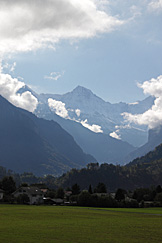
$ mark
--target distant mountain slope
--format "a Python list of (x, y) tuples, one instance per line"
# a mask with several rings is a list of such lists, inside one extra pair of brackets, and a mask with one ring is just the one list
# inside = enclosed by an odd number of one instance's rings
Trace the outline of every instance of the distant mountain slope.
[(62, 129), (60, 125), (53, 121), (46, 121), (46, 120), (37, 118), (36, 116), (29, 112), (16, 107), (12, 105), (1, 96), (0, 97), (0, 165), (11, 169), (17, 172), (21, 173), (25, 171), (30, 171), (37, 175), (43, 175), (48, 173), (57, 175), (61, 174), (65, 172), (71, 168), (80, 168), (86, 164), (91, 161), (95, 161), (95, 159), (91, 156), (84, 154), (81, 148), (77, 145), (72, 136)]
[(55, 113), (48, 111), (45, 113), (46, 108), (41, 111), (39, 108), (39, 112), (38, 116), (42, 117), (46, 117), (46, 119), (53, 120), (60, 124), (65, 130), (73, 136), (76, 142), (80, 145), (84, 152), (92, 155), (96, 158), (98, 162), (103, 163), (103, 162), (112, 163), (116, 164), (123, 163), (124, 159), (129, 153), (135, 149), (134, 147), (126, 142), (121, 141), (111, 137), (109, 135), (100, 133), (95, 133), (84, 127), (81, 124), (71, 120), (67, 120), (62, 118), (58, 116)]
[(155, 149), (155, 147), (162, 143), (162, 126), (156, 128), (155, 129), (149, 130), (148, 142), (147, 143), (136, 150), (135, 150), (132, 152), (127, 156), (125, 161), (128, 162), (129, 162), (137, 158), (138, 157), (144, 156), (145, 155), (149, 152)]

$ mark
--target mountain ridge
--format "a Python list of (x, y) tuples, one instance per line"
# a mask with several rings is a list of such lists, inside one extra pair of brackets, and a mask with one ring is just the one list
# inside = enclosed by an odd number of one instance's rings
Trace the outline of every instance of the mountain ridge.
[(11, 104), (0, 95), (0, 113), (1, 117), (0, 122), (0, 156), (1, 154), (0, 163), (1, 165), (19, 172), (29, 171), (35, 173), (36, 175), (51, 174), (59, 175), (73, 167), (80, 168), (86, 165), (90, 161), (96, 160), (91, 156), (84, 154), (81, 148), (77, 145), (72, 136), (62, 129), (60, 125), (53, 121), (48, 121), (43, 119), (38, 118), (33, 114), (25, 110), (16, 107)]
[[(141, 143), (141, 139), (145, 139), (148, 137), (146, 127), (127, 124), (120, 112), (131, 112), (132, 114), (138, 112), (143, 112), (153, 105), (154, 97), (147, 97), (145, 100), (137, 102), (133, 104), (127, 104), (123, 102), (112, 104), (105, 101), (96, 95), (90, 90), (81, 86), (77, 86), (73, 91), (61, 95), (49, 94), (45, 94), (37, 95), (29, 88), (30, 92), (38, 98), (38, 106), (34, 113), (38, 117), (50, 120), (54, 120), (60, 124), (67, 132), (71, 134), (84, 152), (92, 154), (100, 163), (106, 162), (107, 163), (122, 164), (130, 161), (136, 157), (131, 156), (138, 146), (130, 146), (131, 141), (139, 140), (138, 143)], [(28, 87), (24, 86), (19, 92), (27, 91)], [(139, 150), (143, 148), (147, 146), (144, 144)], [(149, 150), (154, 149), (150, 145)], [(144, 151), (139, 155), (143, 155), (145, 151)], [(158, 146), (158, 143), (154, 144)]]
[[(123, 102), (112, 104), (109, 102), (105, 101), (96, 95), (90, 90), (86, 88), (81, 86), (77, 86), (74, 90), (61, 95), (53, 94), (41, 94), (40, 97), (41, 101), (48, 103), (48, 98), (60, 101), (64, 104), (66, 109), (68, 113), (69, 119), (76, 120), (79, 122), (86, 120), (91, 127), (94, 124), (100, 126), (103, 133), (107, 134), (111, 134), (118, 133), (121, 140), (126, 141), (136, 147), (138, 147), (147, 142), (147, 130), (146, 126), (141, 126), (135, 125), (131, 126), (130, 124), (126, 122), (121, 114), (125, 112), (134, 114), (138, 113), (142, 113), (149, 109), (153, 105), (154, 99), (153, 97), (147, 97), (145, 100), (137, 102), (134, 104), (127, 104)], [(78, 118), (75, 111), (77, 109), (81, 112)], [(141, 129), (139, 132), (139, 128)]]

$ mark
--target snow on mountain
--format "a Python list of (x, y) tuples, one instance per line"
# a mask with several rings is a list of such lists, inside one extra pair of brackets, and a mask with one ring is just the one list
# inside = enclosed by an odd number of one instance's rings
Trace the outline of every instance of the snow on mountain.
[(96, 158), (98, 162), (105, 163), (103, 162), (112, 163), (125, 163), (125, 158), (128, 158), (129, 154), (133, 152), (138, 147), (146, 143), (148, 139), (148, 132), (146, 126), (134, 125), (129, 124), (124, 118), (123, 113), (140, 114), (150, 109), (154, 103), (154, 98), (150, 96), (144, 100), (128, 104), (123, 102), (113, 104), (105, 101), (96, 95), (90, 90), (80, 86), (77, 87), (72, 91), (62, 95), (56, 94), (37, 94), (30, 88), (23, 83), (15, 93), (16, 97), (24, 96), (24, 93), (30, 93), (37, 101), (37, 106), (33, 113), (40, 118), (44, 118), (48, 120), (53, 120), (60, 124), (68, 133), (72, 135), (74, 139), (84, 152), (91, 154)]
[[(151, 96), (142, 101), (140, 101), (130, 104), (124, 103), (122, 102), (114, 104), (105, 101), (94, 94), (90, 90), (80, 86), (78, 86), (72, 91), (62, 95), (54, 94), (40, 94), (39, 98), (42, 103), (42, 106), (47, 110), (49, 109), (62, 117), (66, 119), (70, 119), (80, 123), (84, 126), (95, 132), (99, 132), (104, 133), (121, 140), (126, 141), (135, 146), (139, 146), (143, 144), (147, 141), (148, 133), (146, 126), (132, 125), (128, 124), (123, 118), (122, 113), (127, 112), (134, 114), (138, 114), (142, 113), (150, 108), (153, 104), (154, 100)], [(40, 109), (42, 110), (42, 107), (39, 105), (35, 113), (38, 114)], [(46, 104), (46, 109), (44, 105), (44, 104)]]
[(114, 104), (105, 101), (96, 95), (90, 90), (81, 86), (78, 86), (72, 91), (62, 95), (56, 94), (38, 94), (25, 85), (17, 91), (21, 96), (28, 91), (35, 97), (38, 102), (37, 107), (34, 112), (37, 116), (45, 118), (51, 113), (56, 114), (61, 117), (65, 119), (69, 119), (75, 121), (83, 126), (96, 133), (102, 133), (107, 134), (114, 138), (126, 141), (136, 147), (138, 147), (146, 143), (148, 138), (148, 132), (146, 126), (136, 125), (129, 124), (128, 121), (124, 120), (123, 113), (139, 114), (143, 113), (152, 107), (154, 102), (154, 98), (150, 96), (143, 100), (128, 104), (123, 102), (118, 103)]

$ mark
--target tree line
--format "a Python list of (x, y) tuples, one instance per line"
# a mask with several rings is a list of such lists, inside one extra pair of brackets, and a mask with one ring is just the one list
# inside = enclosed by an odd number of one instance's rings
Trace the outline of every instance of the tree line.
[[(36, 186), (40, 188), (46, 188), (48, 189), (44, 196), (51, 199), (60, 198), (69, 203), (69, 205), (73, 205), (93, 207), (130, 207), (132, 208), (152, 206), (162, 206), (162, 189), (161, 185), (149, 187), (150, 188), (137, 188), (131, 191), (119, 188), (113, 193), (107, 192), (107, 187), (103, 182), (99, 182), (96, 187), (93, 188), (91, 184), (89, 185), (88, 190), (81, 190), (80, 186), (76, 183), (69, 187), (65, 188), (59, 187), (56, 189), (51, 189), (47, 187), (47, 185), (41, 183), (35, 184), (29, 186)], [(12, 176), (5, 176), (0, 182), (0, 187), (4, 192), (4, 196), (2, 201), (1, 199), (1, 203), (9, 203), (28, 204), (29, 200), (26, 194), (19, 195), (19, 198), (14, 198), (12, 193), (17, 189), (16, 183)], [(30, 184), (23, 183), (18, 187), (28, 187)], [(68, 195), (67, 192), (71, 192)]]

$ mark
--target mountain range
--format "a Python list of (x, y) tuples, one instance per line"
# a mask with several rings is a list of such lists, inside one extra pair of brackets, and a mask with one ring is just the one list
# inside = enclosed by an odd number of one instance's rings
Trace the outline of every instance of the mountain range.
[[(65, 106), (68, 116), (63, 118), (74, 120), (81, 123), (86, 127), (86, 123), (90, 125), (89, 127), (95, 124), (101, 127), (102, 132), (109, 135), (117, 131), (121, 140), (129, 143), (135, 147), (139, 147), (147, 142), (148, 135), (146, 127), (137, 125), (131, 126), (128, 122), (123, 119), (122, 113), (126, 112), (134, 114), (139, 114), (144, 112), (148, 110), (153, 104), (154, 98), (150, 96), (144, 100), (129, 104), (122, 102), (114, 104), (105, 101), (99, 97), (92, 93), (92, 91), (80, 86), (78, 86), (72, 91), (62, 95), (54, 94), (40, 94), (38, 98), (44, 107), (42, 109), (44, 113), (49, 109), (49, 99), (62, 102)], [(34, 113), (38, 114), (41, 109), (39, 105)], [(50, 109), (54, 112), (57, 113), (57, 109)], [(48, 104), (45, 108), (44, 104)]]
[[(29, 91), (38, 99), (38, 106), (34, 112), (37, 117), (56, 121), (69, 133), (73, 136), (75, 140), (82, 149), (85, 152), (94, 156), (98, 162), (103, 163), (125, 164), (136, 158), (145, 154), (153, 149), (162, 142), (161, 135), (157, 136), (159, 129), (149, 130), (144, 126), (136, 125), (132, 126), (124, 119), (122, 114), (126, 112), (134, 114), (140, 114), (151, 108), (154, 103), (154, 97), (150, 96), (143, 100), (131, 104), (127, 104), (122, 102), (114, 104), (105, 101), (96, 95), (90, 90), (80, 86), (77, 87), (72, 91), (62, 95), (56, 94), (37, 94), (27, 86), (24, 86), (19, 92)], [(113, 135), (118, 133), (118, 137)]]
[[(154, 104), (154, 97), (149, 97), (142, 101), (131, 104), (122, 103), (114, 104), (105, 101), (98, 97), (89, 90), (83, 87), (79, 86), (72, 91), (63, 95), (53, 94), (38, 94), (26, 85), (17, 92), (21, 94), (28, 91), (37, 99), (38, 105), (33, 114), (25, 110), (16, 107), (12, 105), (2, 97), (0, 97), (1, 120), (0, 154), (1, 154), (0, 165), (7, 167), (21, 173), (24, 171), (30, 171), (37, 175), (50, 174), (59, 175), (67, 171), (72, 168), (79, 168), (84, 167), (87, 163), (92, 162), (120, 164), (125, 164), (140, 156), (144, 155), (153, 149), (162, 142), (162, 127), (147, 131), (146, 127), (137, 126), (133, 127), (126, 123), (122, 115), (123, 112), (129, 112), (133, 114), (141, 113), (147, 110)], [(126, 141), (132, 141), (136, 144), (137, 139), (144, 142), (148, 135), (148, 140), (143, 146), (136, 147)], [(112, 134), (115, 129), (119, 131), (121, 137), (116, 138)], [(123, 136), (128, 137), (124, 142)]]
[[(68, 132), (72, 135), (81, 148), (87, 153), (91, 154), (96, 158), (98, 162), (102, 163), (107, 162), (105, 163), (123, 164), (127, 163), (139, 156), (141, 156), (153, 149), (162, 142), (162, 138), (156, 139), (152, 138), (154, 131), (150, 130), (150, 131), (144, 126), (135, 125), (133, 126), (124, 120), (122, 113), (126, 112), (134, 114), (140, 114), (151, 108), (154, 103), (154, 98), (150, 96), (143, 100), (131, 104), (127, 104), (122, 102), (114, 104), (105, 101), (94, 94), (90, 90), (80, 86), (78, 86), (72, 91), (62, 95), (54, 94), (41, 94), (36, 96), (39, 102), (38, 106), (34, 113), (39, 117), (55, 120), (57, 122)], [(112, 135), (118, 133), (118, 137)]]
[(1, 96), (0, 97), (0, 165), (19, 173), (28, 172), (32, 172), (37, 176), (41, 175), (50, 174), (59, 175), (63, 173), (72, 168), (80, 168), (84, 166), (89, 162), (97, 161), (93, 157), (84, 153), (81, 148), (77, 145), (72, 136), (65, 131), (59, 124), (53, 121), (49, 121), (44, 119), (38, 118), (33, 114), (25, 110), (16, 107), (11, 104)]
[[(119, 164), (124, 162), (129, 153), (135, 150), (135, 147), (126, 141), (122, 141), (121, 139), (116, 139), (108, 134), (112, 131), (110, 129), (108, 133), (104, 133), (103, 128), (99, 122), (99, 120), (106, 124), (108, 126), (113, 124), (114, 128), (117, 123), (111, 121), (106, 114), (107, 110), (110, 114), (114, 109), (110, 103), (104, 101), (100, 98), (95, 95), (89, 90), (83, 87), (79, 86), (72, 91), (64, 95), (44, 94), (38, 95), (27, 86), (25, 86), (18, 91), (22, 94), (23, 92), (30, 91), (32, 95), (36, 97), (38, 101), (38, 105), (34, 113), (37, 117), (55, 121), (61, 125), (63, 129), (64, 129), (74, 137), (74, 139), (84, 152), (92, 155), (100, 163), (105, 163), (103, 162)], [(115, 112), (123, 119), (119, 111), (114, 111)], [(90, 116), (92, 121), (90, 124)], [(139, 128), (135, 131), (139, 132)], [(122, 110), (118, 108), (118, 110)]]

